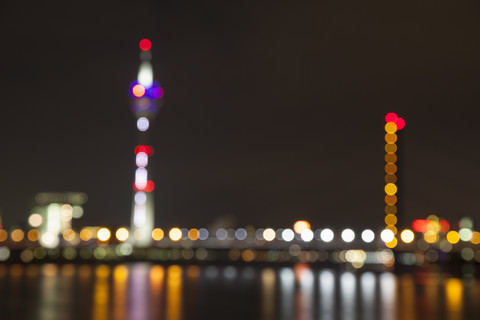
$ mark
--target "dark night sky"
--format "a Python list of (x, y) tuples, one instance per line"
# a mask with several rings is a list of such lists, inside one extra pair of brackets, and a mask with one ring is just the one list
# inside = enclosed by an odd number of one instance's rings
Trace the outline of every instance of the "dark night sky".
[(313, 222), (313, 227), (374, 226), (383, 226), (384, 149), (384, 115), (391, 110), (406, 118), (407, 126), (400, 136), (401, 213), (405, 222), (434, 213), (453, 221), (464, 215), (479, 217), (480, 152), (479, 147), (480, 4), (476, 1), (271, 1), (92, 1), (75, 7), (60, 1), (3, 2), (0, 9), (1, 60), (0, 167), (0, 205), (5, 225), (25, 222), (37, 191), (84, 191), (90, 196), (81, 224), (129, 225), (132, 187), (135, 166), (133, 152), (136, 141), (135, 120), (129, 109), (128, 86), (136, 77), (139, 60), (137, 42), (145, 36), (152, 40), (155, 78), (165, 87), (165, 103), (152, 126), (150, 139), (157, 152), (151, 161), (156, 183), (156, 225), (206, 226), (219, 216), (234, 213), (239, 225), (283, 227), (302, 217)]

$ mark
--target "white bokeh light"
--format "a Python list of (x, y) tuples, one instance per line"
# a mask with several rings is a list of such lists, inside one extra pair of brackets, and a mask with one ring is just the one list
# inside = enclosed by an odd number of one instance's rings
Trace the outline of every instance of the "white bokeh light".
[(363, 241), (367, 243), (371, 243), (375, 238), (375, 234), (372, 230), (368, 229), (367, 229), (363, 231), (361, 235)]
[(393, 241), (393, 240), (395, 236), (392, 230), (386, 229), (385, 229), (381, 232), (380, 236), (383, 242), (387, 243)]
[(153, 73), (151, 63), (147, 61), (143, 61), (140, 65), (138, 74), (137, 79), (139, 84), (143, 85), (145, 88), (149, 88), (152, 86), (153, 82)]
[(59, 243), (59, 239), (57, 235), (53, 232), (49, 231), (46, 231), (40, 238), (40, 243), (43, 247), (48, 248), (55, 248)]
[(294, 238), (294, 234), (293, 230), (290, 229), (286, 229), (282, 231), (282, 236), (283, 240), (289, 242), (293, 240)]
[(145, 117), (140, 117), (137, 121), (137, 126), (138, 130), (143, 132), (148, 130), (149, 126), (149, 120)]
[(43, 216), (38, 213), (34, 213), (32, 214), (31, 214), (28, 220), (29, 224), (33, 227), (39, 227), (43, 222)]
[(245, 240), (247, 236), (247, 232), (244, 228), (240, 228), (235, 231), (235, 237), (239, 240)]
[(144, 152), (139, 152), (136, 156), (136, 163), (137, 167), (142, 167), (142, 168), (147, 166), (148, 164), (148, 155)]
[(344, 242), (348, 243), (352, 242), (355, 238), (355, 234), (353, 230), (348, 228), (344, 230), (343, 229), (341, 236)]
[(134, 197), (135, 204), (140, 205), (145, 205), (147, 198), (146, 194), (143, 192), (137, 192)]
[(309, 229), (306, 229), (301, 232), (301, 239), (306, 242), (309, 242), (313, 240), (314, 235), (313, 231)]
[(137, 189), (142, 190), (147, 186), (147, 178), (148, 174), (146, 169), (144, 168), (139, 168), (136, 170), (135, 177), (135, 185)]
[(327, 228), (325, 229), (323, 229), (320, 234), (321, 240), (325, 242), (331, 242), (334, 238), (334, 234), (332, 230)]

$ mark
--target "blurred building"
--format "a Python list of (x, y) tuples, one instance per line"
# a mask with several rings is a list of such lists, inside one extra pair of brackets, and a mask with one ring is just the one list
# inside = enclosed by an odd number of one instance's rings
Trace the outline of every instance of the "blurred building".
[(40, 233), (39, 243), (43, 246), (49, 248), (53, 248), (58, 246), (60, 242), (60, 236), (63, 232), (72, 228), (72, 223), (73, 219), (77, 219), (82, 217), (84, 212), (83, 206), (86, 202), (88, 198), (85, 193), (77, 192), (71, 192), (67, 193), (40, 193), (35, 196), (35, 205), (29, 217), (28, 222), (31, 227), (37, 229)]

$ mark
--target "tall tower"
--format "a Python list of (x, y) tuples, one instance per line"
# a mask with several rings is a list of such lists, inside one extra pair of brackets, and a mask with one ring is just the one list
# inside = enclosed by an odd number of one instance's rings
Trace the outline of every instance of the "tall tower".
[[(397, 187), (398, 183), (397, 178), (397, 145), (398, 135), (397, 137), (398, 130), (402, 130), (405, 126), (405, 120), (394, 113), (388, 113), (385, 118), (386, 123), (385, 126), (385, 153), (385, 174), (385, 204), (386, 202), (385, 211), (385, 229), (392, 231), (394, 236), (397, 236), (397, 229), (396, 225), (398, 220), (397, 215)], [(397, 238), (393, 237), (393, 239), (385, 243), (389, 248), (394, 248), (397, 244)]]
[(151, 42), (147, 39), (142, 39), (139, 44), (140, 50), (140, 64), (137, 79), (131, 84), (129, 93), (132, 100), (131, 109), (136, 118), (136, 123), (138, 131), (138, 144), (135, 148), (135, 156), (136, 166), (133, 197), (131, 221), (131, 238), (136, 246), (145, 247), (150, 245), (152, 241), (151, 233), (154, 226), (154, 199), (153, 195), (154, 185), (153, 181), (149, 178), (149, 159), (153, 154), (153, 149), (148, 143), (148, 132), (151, 123), (161, 105), (164, 92), (158, 83), (153, 80), (153, 74), (151, 62)]

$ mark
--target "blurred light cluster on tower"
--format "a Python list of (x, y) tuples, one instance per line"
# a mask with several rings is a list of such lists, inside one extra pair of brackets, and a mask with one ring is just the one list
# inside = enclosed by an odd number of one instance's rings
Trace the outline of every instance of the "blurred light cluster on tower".
[(397, 245), (397, 237), (396, 239), (397, 230), (396, 226), (397, 222), (397, 205), (396, 207), (397, 199), (397, 164), (396, 166), (397, 159), (396, 150), (397, 152), (397, 147), (396, 143), (398, 138), (396, 132), (404, 128), (405, 127), (405, 123), (404, 119), (399, 117), (394, 113), (388, 113), (385, 118), (386, 123), (385, 128), (386, 133), (385, 138), (386, 145), (385, 146), (385, 163), (386, 161), (385, 169), (385, 204), (386, 202), (385, 211), (385, 219), (386, 227), (384, 232), (382, 232), (382, 238), (388, 247), (393, 248)]
[[(138, 139), (140, 144), (135, 147), (135, 163), (137, 167), (135, 173), (135, 179), (133, 185), (134, 192), (132, 210), (131, 233), (126, 237), (133, 236), (130, 240), (138, 246), (147, 246), (151, 243), (152, 239), (150, 235), (153, 229), (154, 219), (154, 204), (152, 192), (155, 186), (153, 182), (149, 177), (148, 164), (149, 166), (149, 159), (153, 154), (153, 148), (147, 144), (147, 134), (156, 113), (159, 109), (161, 105), (164, 93), (158, 82), (153, 81), (153, 72), (151, 62), (151, 51), (152, 44), (150, 40), (146, 39), (142, 39), (139, 44), (140, 50), (140, 64), (137, 79), (130, 86), (130, 96), (133, 100), (130, 108), (136, 117), (136, 124), (138, 131)], [(125, 237), (124, 231), (120, 236)]]

